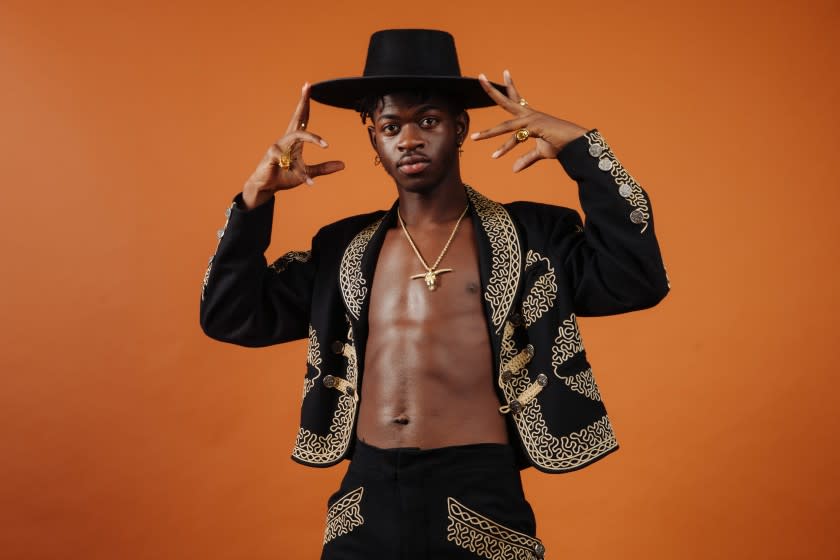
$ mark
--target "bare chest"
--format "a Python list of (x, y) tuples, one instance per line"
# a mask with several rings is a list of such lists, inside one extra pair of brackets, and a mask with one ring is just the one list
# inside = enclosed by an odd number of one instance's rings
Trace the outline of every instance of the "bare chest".
[[(374, 276), (368, 317), (373, 335), (377, 326), (411, 325), (415, 327), (432, 326), (440, 328), (454, 327), (456, 323), (468, 319), (483, 321), (479, 264), (475, 233), (469, 220), (464, 222), (431, 275), (400, 228), (388, 230), (379, 255)], [(427, 264), (432, 268), (443, 250), (450, 231), (412, 232), (414, 244)]]

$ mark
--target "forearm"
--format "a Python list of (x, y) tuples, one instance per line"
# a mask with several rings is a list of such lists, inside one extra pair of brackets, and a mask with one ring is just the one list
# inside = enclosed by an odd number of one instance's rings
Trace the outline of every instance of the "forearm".
[(244, 208), (242, 196), (238, 195), (229, 211), (228, 221), (220, 233), (221, 237), (215, 254), (212, 258), (205, 276), (200, 307), (200, 322), (205, 333), (215, 339), (247, 346), (261, 346), (306, 336), (306, 317), (308, 313), (308, 294), (305, 270), (290, 271), (301, 273), (280, 275), (267, 264), (264, 254), (270, 243), (274, 204), (273, 198), (250, 210)]
[(647, 193), (624, 168), (598, 131), (594, 129), (568, 143), (558, 155), (558, 159), (571, 178), (578, 183), (580, 200), (586, 217), (586, 224), (576, 245), (569, 253), (566, 264), (576, 282), (576, 299), (581, 307), (580, 314), (605, 314), (644, 308), (654, 305), (666, 295), (669, 288), (659, 247), (654, 231), (652, 207)]

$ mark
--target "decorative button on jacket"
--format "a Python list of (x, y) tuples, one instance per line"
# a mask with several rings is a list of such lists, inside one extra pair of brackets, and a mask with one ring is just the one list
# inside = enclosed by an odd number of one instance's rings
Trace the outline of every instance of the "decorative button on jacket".
[[(616, 314), (655, 306), (670, 289), (654, 232), (653, 216), (647, 194), (626, 171), (596, 129), (564, 146), (557, 159), (577, 184), (587, 225), (573, 209), (531, 202), (499, 204), (466, 187), (477, 239), (484, 311), (489, 326), (494, 369), (488, 382), (494, 385), (521, 464), (558, 474), (583, 467), (619, 448), (581, 340), (576, 317)], [(368, 331), (367, 314), (372, 276), (386, 231), (396, 225), (396, 203), (388, 210), (347, 218), (322, 228), (313, 238), (311, 250), (290, 252), (268, 266), (264, 253), (270, 242), (274, 200), (246, 212), (235, 203), (203, 281), (200, 320), (204, 332), (215, 339), (245, 346), (264, 346), (308, 337), (307, 373), (304, 380), (301, 422), (292, 456), (299, 463), (320, 467), (331, 466), (348, 457), (353, 445)]]

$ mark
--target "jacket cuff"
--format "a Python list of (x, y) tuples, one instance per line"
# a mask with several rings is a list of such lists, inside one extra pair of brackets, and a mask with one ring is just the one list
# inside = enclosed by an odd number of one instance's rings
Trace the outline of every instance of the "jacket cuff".
[(241, 192), (233, 198), (231, 206), (225, 212), (227, 220), (223, 228), (217, 232), (221, 245), (235, 240), (230, 237), (235, 237), (238, 244), (244, 241), (250, 246), (259, 247), (263, 250), (268, 247), (270, 243), (274, 209), (274, 197), (250, 210), (246, 208)]
[(598, 133), (598, 129), (591, 129), (584, 134), (573, 140), (565, 145), (556, 156), (558, 160), (572, 179), (578, 180), (585, 171), (585, 168), (592, 165), (592, 157), (589, 150), (590, 146), (587, 136)]
[(642, 233), (646, 232), (651, 220), (650, 203), (644, 191), (637, 181), (628, 173), (597, 129), (593, 129), (569, 143), (557, 156), (569, 176), (578, 183), (582, 206), (588, 215), (587, 201), (592, 201), (597, 194), (609, 195), (610, 199), (616, 201), (623, 200), (628, 208), (627, 217), (632, 224), (639, 226)]

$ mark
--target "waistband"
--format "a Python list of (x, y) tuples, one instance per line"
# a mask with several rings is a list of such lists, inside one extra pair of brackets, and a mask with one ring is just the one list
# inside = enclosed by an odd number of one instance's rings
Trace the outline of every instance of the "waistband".
[(428, 478), (437, 476), (446, 477), (455, 471), (468, 470), (513, 471), (518, 473), (519, 469), (516, 465), (514, 449), (508, 444), (490, 443), (471, 444), (425, 449), (410, 447), (382, 449), (356, 440), (349, 470), (373, 470), (389, 476), (399, 474), (421, 474)]

